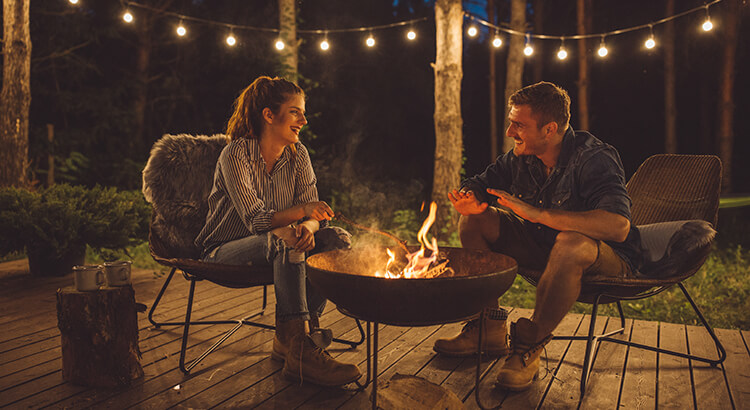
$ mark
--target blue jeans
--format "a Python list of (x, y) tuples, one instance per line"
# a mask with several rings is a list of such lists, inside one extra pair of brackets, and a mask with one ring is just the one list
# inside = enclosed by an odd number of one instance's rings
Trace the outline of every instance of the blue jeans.
[[(326, 303), (326, 299), (317, 293), (313, 286), (308, 286), (304, 263), (294, 263), (289, 261), (289, 249), (282, 240), (269, 232), (264, 234), (251, 236), (224, 243), (213, 249), (202, 259), (206, 262), (220, 263), (232, 265), (248, 265), (273, 266), (276, 301), (276, 317), (278, 321), (286, 321), (296, 319), (309, 320), (311, 314), (319, 317), (322, 313)], [(346, 231), (337, 227), (325, 227), (315, 233), (315, 247), (307, 256), (330, 250), (350, 248), (351, 243), (351, 235)]]

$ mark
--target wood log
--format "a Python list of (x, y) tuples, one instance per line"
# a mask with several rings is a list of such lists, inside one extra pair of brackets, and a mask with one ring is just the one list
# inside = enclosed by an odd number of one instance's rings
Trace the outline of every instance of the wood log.
[(97, 291), (81, 292), (72, 287), (57, 289), (57, 303), (58, 325), (61, 335), (62, 363), (62, 374), (65, 381), (84, 386), (109, 388), (129, 385), (132, 380), (144, 376), (140, 361), (141, 355), (138, 344), (138, 327), (133, 286), (121, 287), (106, 287)]

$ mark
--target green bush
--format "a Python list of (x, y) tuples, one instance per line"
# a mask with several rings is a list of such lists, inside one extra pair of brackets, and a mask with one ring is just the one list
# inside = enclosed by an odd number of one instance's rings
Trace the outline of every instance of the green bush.
[(147, 238), (150, 207), (138, 191), (120, 191), (116, 189), (97, 186), (91, 189), (80, 186), (60, 184), (36, 192), (15, 188), (5, 188), (0, 191), (0, 229), (3, 233), (0, 237), (0, 255), (42, 249), (51, 256), (62, 256), (72, 249), (83, 248), (86, 244), (100, 252), (109, 249), (123, 249)]

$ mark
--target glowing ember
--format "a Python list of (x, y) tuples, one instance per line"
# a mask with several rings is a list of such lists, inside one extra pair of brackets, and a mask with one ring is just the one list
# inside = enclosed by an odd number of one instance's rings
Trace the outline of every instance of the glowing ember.
[[(418, 251), (404, 255), (407, 263), (400, 271), (396, 265), (396, 253), (390, 249), (386, 249), (389, 258), (383, 270), (375, 272), (375, 277), (396, 278), (429, 278), (439, 276), (445, 273), (452, 273), (452, 269), (447, 267), (448, 259), (438, 261), (439, 251), (436, 238), (434, 237), (428, 241), (427, 237), (427, 233), (435, 220), (437, 207), (436, 203), (432, 202), (430, 206), (430, 212), (419, 231), (417, 237), (421, 247)], [(429, 256), (425, 255), (429, 252)]]

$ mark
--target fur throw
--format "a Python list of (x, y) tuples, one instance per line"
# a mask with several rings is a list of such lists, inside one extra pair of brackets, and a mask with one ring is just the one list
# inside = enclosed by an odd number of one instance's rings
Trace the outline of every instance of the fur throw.
[(638, 226), (641, 237), (641, 242), (643, 250), (643, 265), (640, 271), (643, 275), (650, 277), (669, 277), (683, 274), (702, 263), (710, 250), (710, 246), (715, 236), (716, 232), (709, 222), (701, 220), (690, 220), (688, 221), (674, 221)]
[(194, 243), (194, 239), (203, 227), (208, 209), (207, 199), (212, 189), (216, 163), (221, 152), (228, 142), (227, 136), (219, 134), (212, 136), (172, 135), (166, 134), (153, 145), (147, 165), (143, 171), (143, 182), (142, 191), (147, 201), (152, 205), (153, 211), (150, 229), (150, 239), (152, 251), (162, 258), (199, 258), (201, 251)]

